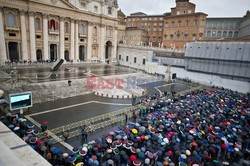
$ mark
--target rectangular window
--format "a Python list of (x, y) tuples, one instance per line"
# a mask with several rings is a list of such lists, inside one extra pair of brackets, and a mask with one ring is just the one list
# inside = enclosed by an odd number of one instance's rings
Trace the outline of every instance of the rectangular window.
[(86, 8), (86, 2), (82, 2), (80, 3), (82, 8)]
[(182, 26), (181, 25), (181, 21), (178, 22), (178, 27)]
[(145, 65), (146, 59), (143, 59), (143, 65)]
[(112, 7), (108, 7), (108, 14), (111, 15), (112, 15)]
[(174, 22), (173, 21), (171, 25), (173, 29), (174, 26)]
[(136, 63), (137, 59), (138, 58), (134, 57), (134, 63)]
[(15, 37), (16, 35), (16, 33), (9, 33), (9, 36)]
[(38, 39), (41, 39), (41, 35), (36, 35), (37, 40)]
[(168, 27), (168, 22), (166, 22), (165, 25), (165, 27)]
[(97, 12), (98, 12), (98, 6), (94, 6), (94, 11)]
[(130, 57), (126, 56), (126, 60), (128, 63), (129, 58)]
[(197, 26), (198, 24), (198, 20), (195, 20), (194, 22), (194, 26)]
[(161, 37), (159, 37), (158, 40), (158, 42), (161, 42)]
[(121, 55), (119, 55), (119, 60), (121, 60)]

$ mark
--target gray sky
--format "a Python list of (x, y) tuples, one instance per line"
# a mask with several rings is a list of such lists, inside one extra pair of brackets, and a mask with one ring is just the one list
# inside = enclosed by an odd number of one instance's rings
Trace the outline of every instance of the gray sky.
[[(250, 0), (191, 0), (189, 1), (196, 4), (196, 11), (201, 12), (207, 13), (209, 18), (210, 17), (241, 17), (246, 14), (246, 10), (250, 10)], [(121, 8), (123, 12), (127, 15), (131, 13), (140, 11), (145, 13), (148, 14), (161, 14), (165, 12), (170, 12), (170, 8), (175, 6), (175, 0), (118, 0), (119, 8)]]

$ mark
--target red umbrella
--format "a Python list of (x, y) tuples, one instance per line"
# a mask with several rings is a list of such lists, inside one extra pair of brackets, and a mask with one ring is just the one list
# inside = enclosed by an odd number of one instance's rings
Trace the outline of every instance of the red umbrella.
[(130, 158), (131, 162), (132, 161), (138, 160), (137, 159), (135, 155), (131, 155)]

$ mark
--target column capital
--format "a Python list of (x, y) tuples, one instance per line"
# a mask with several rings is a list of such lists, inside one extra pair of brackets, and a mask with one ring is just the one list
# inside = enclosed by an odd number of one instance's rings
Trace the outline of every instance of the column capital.
[(43, 17), (44, 18), (48, 18), (48, 14), (46, 13), (42, 13)]
[(20, 15), (24, 15), (28, 12), (25, 10), (21, 10), (23, 9), (19, 10), (20, 14)]
[(88, 22), (88, 26), (93, 26), (95, 24), (92, 22)]
[(105, 28), (107, 26), (104, 24), (100, 24), (101, 29), (102, 28)]
[(65, 17), (60, 17), (59, 20), (61, 21), (65, 21)]
[(28, 12), (29, 16), (34, 16), (35, 14), (35, 12), (31, 11)]

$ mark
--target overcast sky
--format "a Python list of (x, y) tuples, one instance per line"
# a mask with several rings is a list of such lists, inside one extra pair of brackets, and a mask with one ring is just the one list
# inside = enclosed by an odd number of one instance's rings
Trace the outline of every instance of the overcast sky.
[[(196, 11), (201, 12), (208, 14), (208, 17), (241, 17), (245, 14), (247, 10), (250, 10), (250, 0), (191, 0), (189, 1), (196, 4)], [(175, 0), (118, 0), (119, 8), (121, 8), (123, 12), (127, 15), (131, 13), (137, 12), (141, 11), (147, 14), (161, 14), (165, 12), (170, 12), (170, 8), (175, 6)]]

